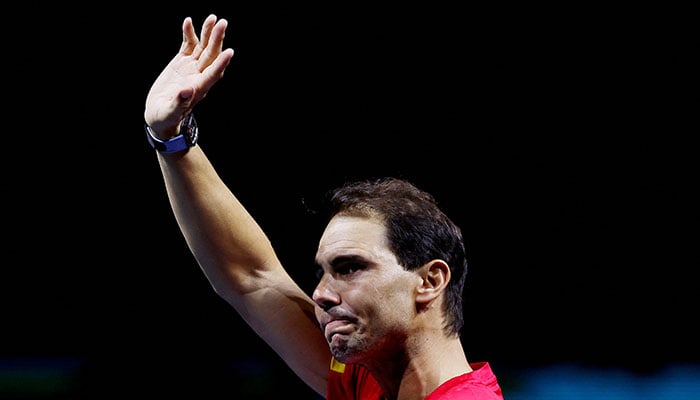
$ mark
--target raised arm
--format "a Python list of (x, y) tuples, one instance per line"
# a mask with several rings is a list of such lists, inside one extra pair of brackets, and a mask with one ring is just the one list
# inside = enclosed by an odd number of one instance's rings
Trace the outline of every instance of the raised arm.
[[(314, 304), (310, 297), (297, 285), (283, 268), (268, 238), (253, 218), (220, 178), (200, 147), (195, 146), (183, 151), (169, 154), (157, 153), (170, 203), (176, 219), (190, 249), (215, 291), (238, 311), (241, 316), (308, 385), (321, 395), (325, 395), (327, 374), (331, 357), (329, 349), (314, 315)], [(222, 77), (233, 56), (233, 49), (222, 49), (227, 21), (210, 14), (205, 21), (198, 39), (190, 17), (183, 22), (183, 40), (181, 48), (155, 81), (147, 97), (144, 115), (146, 122), (159, 139), (168, 139), (178, 134), (181, 121)]]

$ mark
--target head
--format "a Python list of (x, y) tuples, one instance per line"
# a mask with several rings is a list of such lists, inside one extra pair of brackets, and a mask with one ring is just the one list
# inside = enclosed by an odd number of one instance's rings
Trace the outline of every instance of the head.
[[(441, 211), (432, 195), (421, 190), (409, 182), (395, 178), (384, 178), (379, 180), (351, 182), (331, 192), (328, 223), (319, 243), (317, 261), (323, 272), (313, 297), (317, 304), (317, 315), (336, 358), (350, 362), (356, 350), (371, 351), (375, 345), (388, 338), (400, 342), (409, 331), (410, 321), (420, 310), (420, 304), (439, 308), (440, 319), (436, 322), (445, 336), (458, 336), (463, 325), (462, 294), (467, 268), (465, 249), (460, 229)], [(424, 283), (434, 278), (437, 289), (434, 299), (422, 292)]]

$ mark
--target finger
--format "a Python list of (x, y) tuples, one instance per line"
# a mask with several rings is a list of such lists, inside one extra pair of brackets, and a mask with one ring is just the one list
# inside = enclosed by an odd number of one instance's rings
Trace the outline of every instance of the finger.
[(221, 54), (223, 47), (223, 43), (228, 22), (226, 19), (220, 19), (212, 28), (208, 33), (207, 38), (207, 45), (203, 48), (204, 51), (200, 58), (200, 65), (205, 68), (215, 61), (217, 57)]
[(207, 68), (203, 71), (204, 77), (202, 81), (201, 93), (207, 93), (214, 84), (216, 82), (223, 77), (224, 73), (230, 62), (234, 54), (234, 49), (228, 48), (220, 53)]
[(186, 17), (183, 23), (182, 27), (183, 37), (183, 41), (181, 45), (180, 52), (185, 55), (192, 54), (198, 42), (192, 21), (191, 17)]
[(203, 24), (200, 36), (200, 43), (202, 48), (207, 48), (211, 34), (213, 29), (217, 22), (217, 18), (214, 14), (210, 14), (205, 20)]
[[(193, 51), (192, 55), (195, 59), (199, 59), (199, 58), (206, 48), (212, 31), (214, 27), (217, 22), (217, 17), (213, 14), (208, 15), (203, 24), (201, 29), (200, 38), (196, 46)], [(207, 66), (205, 64), (202, 68)]]

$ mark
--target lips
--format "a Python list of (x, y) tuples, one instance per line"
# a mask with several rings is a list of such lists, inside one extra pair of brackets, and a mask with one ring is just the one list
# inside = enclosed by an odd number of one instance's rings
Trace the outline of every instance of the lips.
[(321, 318), (321, 326), (324, 332), (324, 334), (328, 342), (332, 342), (331, 341), (334, 335), (341, 334), (341, 335), (348, 334), (353, 331), (354, 327), (354, 323), (352, 319), (346, 317), (336, 316), (329, 314), (324, 314)]
[(329, 342), (334, 334), (348, 334), (353, 330), (358, 318), (350, 311), (338, 305), (322, 310), (317, 308), (317, 314), (316, 315), (320, 326), (325, 336)]

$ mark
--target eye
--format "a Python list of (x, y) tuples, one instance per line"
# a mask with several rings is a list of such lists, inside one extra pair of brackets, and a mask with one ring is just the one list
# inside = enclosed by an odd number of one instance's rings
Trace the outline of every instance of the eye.
[(364, 265), (358, 263), (352, 262), (343, 263), (338, 265), (333, 268), (335, 272), (340, 275), (348, 275), (364, 269)]
[(318, 281), (319, 280), (323, 277), (324, 272), (322, 268), (320, 267), (316, 267), (315, 273), (314, 275)]

